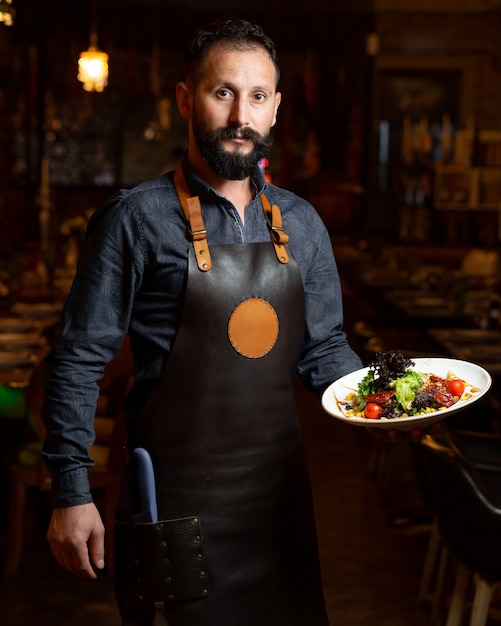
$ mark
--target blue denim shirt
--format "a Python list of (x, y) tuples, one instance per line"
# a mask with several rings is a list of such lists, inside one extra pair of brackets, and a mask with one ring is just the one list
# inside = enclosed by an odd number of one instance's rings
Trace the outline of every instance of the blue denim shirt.
[[(102, 377), (105, 365), (114, 357), (128, 332), (135, 365), (135, 383), (129, 399), (127, 413), (130, 420), (144, 406), (154, 389), (172, 344), (178, 326), (187, 272), (187, 255), (192, 243), (188, 240), (184, 218), (170, 172), (156, 179), (119, 192), (92, 215), (72, 288), (63, 312), (58, 336), (48, 357), (45, 392), (45, 416), (48, 434), (44, 445), (43, 456), (52, 474), (54, 499), (57, 508), (92, 502), (86, 468), (94, 463), (87, 452), (94, 439), (93, 423), (98, 392), (97, 381)], [(319, 394), (334, 380), (362, 366), (360, 359), (351, 349), (342, 328), (343, 315), (340, 282), (329, 236), (319, 216), (309, 203), (290, 192), (266, 183), (258, 169), (252, 179), (257, 196), (246, 208), (243, 226), (234, 206), (194, 174), (185, 159), (183, 167), (191, 192), (200, 197), (209, 245), (261, 242), (271, 240), (259, 196), (266, 189), (267, 198), (281, 208), (284, 229), (290, 238), (290, 248), (299, 265), (305, 292), (306, 326), (298, 373), (306, 386)]]

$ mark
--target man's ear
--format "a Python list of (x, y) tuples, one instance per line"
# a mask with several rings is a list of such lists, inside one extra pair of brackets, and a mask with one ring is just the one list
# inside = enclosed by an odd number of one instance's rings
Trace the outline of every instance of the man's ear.
[(275, 108), (273, 120), (271, 126), (273, 126), (276, 124), (278, 111), (281, 101), (281, 94), (280, 92), (276, 92), (275, 97)]
[(191, 104), (192, 100), (191, 95), (191, 91), (187, 85), (183, 82), (179, 82), (176, 87), (176, 98), (178, 109), (182, 117), (187, 120), (191, 118)]

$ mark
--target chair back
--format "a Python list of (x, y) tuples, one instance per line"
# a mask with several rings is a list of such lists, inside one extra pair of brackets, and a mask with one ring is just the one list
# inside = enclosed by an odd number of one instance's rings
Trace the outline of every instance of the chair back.
[(473, 465), (479, 469), (486, 468), (487, 470), (497, 465), (501, 466), (501, 435), (492, 432), (474, 431), (457, 428), (449, 428), (447, 434), (449, 445), (454, 448)]
[(446, 438), (441, 439), (426, 436), (419, 449), (427, 475), (432, 497), (434, 511), (443, 541), (452, 554), (469, 569), (480, 574), (489, 580), (501, 580), (501, 494), (501, 489), (495, 489), (496, 481), (486, 481), (487, 475), (500, 476), (500, 468), (495, 465), (478, 469), (463, 456), (458, 449), (450, 445)]

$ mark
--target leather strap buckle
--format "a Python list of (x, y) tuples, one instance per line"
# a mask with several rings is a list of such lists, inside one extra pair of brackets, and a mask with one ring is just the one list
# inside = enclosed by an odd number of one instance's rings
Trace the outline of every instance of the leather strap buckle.
[(198, 236), (203, 235), (201, 236), (206, 236), (207, 232), (205, 229), (201, 230), (193, 231), (189, 229), (188, 230), (188, 231), (193, 238), (195, 238)]
[(174, 180), (179, 199), (187, 222), (187, 229), (192, 241), (195, 253), (196, 262), (201, 271), (210, 271), (212, 264), (209, 248), (207, 242), (205, 225), (203, 220), (201, 206), (198, 196), (190, 196), (190, 192), (181, 168), (179, 168), (175, 171)]
[(284, 231), (282, 224), (281, 212), (277, 205), (271, 205), (264, 192), (261, 196), (261, 201), (270, 232), (271, 239), (274, 246), (276, 255), (279, 262), (283, 264), (288, 263), (289, 258), (285, 244), (289, 242), (289, 237)]

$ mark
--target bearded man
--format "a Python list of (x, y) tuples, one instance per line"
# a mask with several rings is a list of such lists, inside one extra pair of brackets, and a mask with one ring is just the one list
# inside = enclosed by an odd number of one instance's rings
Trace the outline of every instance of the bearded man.
[[(47, 362), (45, 414), (48, 432), (43, 454), (53, 478), (54, 509), (47, 537), (57, 561), (79, 576), (93, 578), (104, 565), (103, 523), (92, 499), (87, 476), (98, 380), (128, 335), (134, 360), (135, 380), (126, 403), (129, 461), (124, 473), (115, 524), (117, 601), (124, 625), (149, 625), (154, 621), (156, 603), (164, 602), (169, 626), (328, 626), (323, 597), (309, 478), (294, 397), (295, 374), (319, 396), (332, 381), (362, 366), (344, 334), (340, 282), (327, 230), (312, 205), (292, 193), (265, 182), (259, 162), (268, 155), (281, 98), (277, 54), (273, 43), (259, 26), (240, 20), (223, 20), (199, 32), (187, 52), (185, 78), (176, 89), (178, 109), (188, 125), (189, 148), (179, 169), (117, 194), (93, 215), (58, 335)], [(138, 518), (146, 496), (149, 491), (150, 517)], [(144, 462), (155, 477), (144, 487)]]

